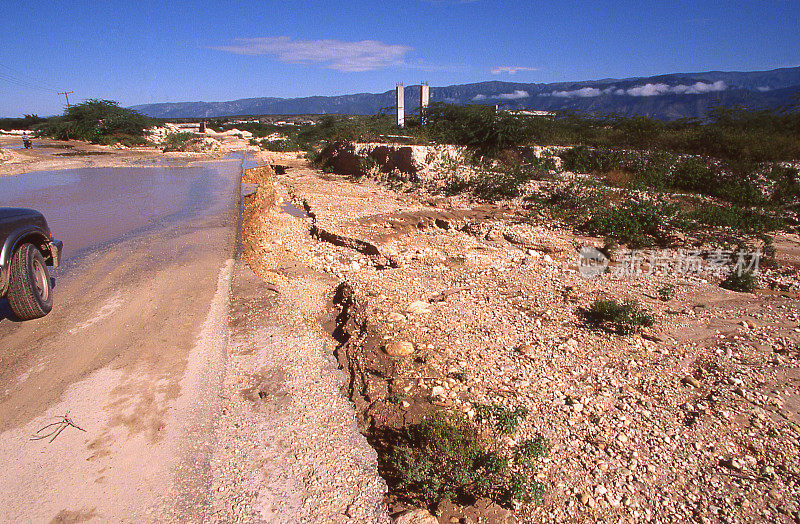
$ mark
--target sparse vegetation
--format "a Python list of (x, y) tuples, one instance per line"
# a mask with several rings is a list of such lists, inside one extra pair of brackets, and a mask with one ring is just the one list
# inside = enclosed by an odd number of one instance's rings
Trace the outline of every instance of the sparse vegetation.
[(613, 299), (600, 299), (593, 302), (588, 309), (588, 316), (591, 321), (612, 331), (622, 334), (628, 334), (633, 333), (643, 327), (651, 327), (654, 323), (654, 318), (650, 312), (639, 305), (637, 301), (633, 300), (628, 300), (621, 303)]
[(670, 284), (664, 284), (659, 290), (659, 299), (662, 301), (667, 302), (673, 299), (676, 295), (676, 289), (674, 285)]
[[(800, 159), (800, 112), (785, 110), (755, 111), (739, 108), (714, 110), (706, 120), (663, 122), (644, 117), (586, 116), (565, 113), (553, 118), (532, 118), (478, 104), (462, 106), (434, 103), (425, 112), (425, 127), (412, 117), (402, 132), (418, 143), (456, 144), (470, 149), (465, 161), (473, 177), (461, 177), (456, 166), (438, 189), (447, 194), (469, 193), (477, 198), (492, 201), (527, 196), (537, 209), (547, 208), (551, 215), (567, 220), (589, 234), (601, 235), (632, 247), (667, 246), (688, 235), (699, 233), (704, 241), (726, 241), (737, 235), (761, 235), (800, 222), (796, 209), (800, 199), (800, 177), (797, 169), (777, 163)], [(324, 117), (318, 124), (298, 133), (298, 144), (304, 147), (334, 140), (379, 140), (400, 132), (388, 115), (364, 117)], [(529, 195), (525, 189), (528, 181), (553, 179), (554, 166), (551, 162), (523, 160), (514, 148), (533, 143), (540, 145), (580, 144), (559, 153), (565, 170), (593, 175), (593, 180), (556, 181), (549, 194)], [(615, 188), (624, 190), (620, 199), (612, 194)], [(690, 193), (678, 202), (675, 193)]]
[(503, 444), (500, 436), (513, 434), (528, 414), (524, 406), (511, 409), (495, 405), (476, 405), (475, 423), (457, 411), (433, 411), (427, 414), (421, 422), (407, 427), (391, 450), (389, 462), (396, 485), (396, 491), (413, 503), (425, 505), (435, 510), (448, 501), (468, 501), (486, 497), (508, 507), (517, 501), (527, 502), (540, 500), (545, 487), (534, 478), (536, 464), (534, 459), (548, 455), (549, 442), (540, 435), (510, 447)]

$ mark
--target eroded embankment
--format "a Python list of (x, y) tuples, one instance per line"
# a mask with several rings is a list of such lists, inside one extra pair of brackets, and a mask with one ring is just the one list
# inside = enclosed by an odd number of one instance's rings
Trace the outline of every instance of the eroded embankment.
[(336, 522), (387, 522), (383, 501), (385, 484), (378, 474), (376, 454), (358, 430), (352, 406), (340, 392), (345, 379), (332, 356), (334, 343), (322, 325), (326, 312), (326, 298), (337, 282), (303, 265), (295, 256), (313, 243), (307, 222), (280, 209), (286, 193), (275, 182), (275, 172), (268, 166), (246, 171), (243, 182), (257, 185), (254, 193), (244, 199), (242, 233), (242, 256), (258, 279), (243, 265), (238, 266), (234, 279), (234, 295), (231, 308), (231, 338), (223, 397), (224, 407), (217, 423), (217, 448), (215, 454), (215, 510), (220, 521)]

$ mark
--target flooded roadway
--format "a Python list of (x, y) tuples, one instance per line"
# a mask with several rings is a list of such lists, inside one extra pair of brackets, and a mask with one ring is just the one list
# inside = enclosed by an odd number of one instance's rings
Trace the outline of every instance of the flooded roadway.
[(88, 168), (40, 172), (0, 178), (0, 206), (35, 208), (44, 214), (55, 236), (64, 242), (64, 258), (68, 258), (106, 243), (192, 217), (217, 213), (227, 204), (219, 195), (230, 190), (224, 178), (219, 176), (217, 166), (207, 165), (199, 167), (149, 167)]
[[(0, 301), (0, 490), (1, 521), (101, 521), (205, 520), (208, 515), (210, 423), (215, 408), (226, 341), (228, 296), (235, 249), (242, 161), (239, 157), (182, 168), (96, 168), (46, 172), (0, 177), (0, 206), (32, 207), (45, 213), (54, 235), (65, 242), (65, 264), (55, 271), (56, 282), (54, 310), (43, 319), (22, 323), (13, 321), (5, 301)], [(31, 440), (39, 429), (64, 419), (66, 414), (71, 422), (53, 439)]]

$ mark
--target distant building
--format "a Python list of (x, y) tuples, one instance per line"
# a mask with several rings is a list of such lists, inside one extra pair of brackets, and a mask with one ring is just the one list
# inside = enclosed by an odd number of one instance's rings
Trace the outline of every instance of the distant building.
[(539, 110), (508, 110), (509, 113), (521, 116), (551, 117), (556, 116), (556, 112)]

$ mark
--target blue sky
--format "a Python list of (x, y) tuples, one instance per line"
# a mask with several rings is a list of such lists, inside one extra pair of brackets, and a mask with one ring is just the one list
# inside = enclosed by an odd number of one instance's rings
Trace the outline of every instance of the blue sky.
[(490, 80), (522, 82), (551, 82), (714, 70), (762, 70), (800, 65), (800, 0), (690, 1), (568, 1), (511, 2), (484, 0), (398, 0), (388, 3), (367, 0), (284, 2), (217, 1), (213, 2), (72, 0), (5, 1), (0, 21), (0, 116), (60, 114), (65, 98), (55, 93), (71, 89), (70, 102), (91, 98), (114, 99), (122, 105), (175, 101), (214, 101), (263, 96), (289, 97), (387, 91), (400, 81), (408, 85), (426, 81), (433, 87)]

